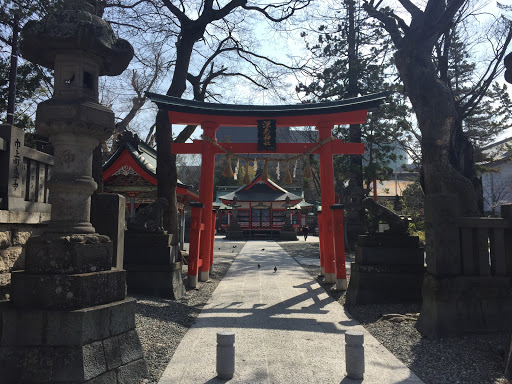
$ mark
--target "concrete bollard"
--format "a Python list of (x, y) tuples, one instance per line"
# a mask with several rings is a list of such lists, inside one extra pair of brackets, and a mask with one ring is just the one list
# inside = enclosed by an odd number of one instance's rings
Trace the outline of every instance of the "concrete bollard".
[(224, 379), (231, 379), (233, 376), (235, 368), (235, 349), (234, 345), (235, 341), (235, 336), (234, 332), (229, 332), (217, 332), (217, 360), (216, 367), (217, 373), (219, 378)]
[(352, 331), (347, 331), (345, 334), (345, 351), (346, 367), (347, 377), (354, 379), (363, 379), (364, 377), (365, 366), (364, 357), (364, 336), (362, 332)]

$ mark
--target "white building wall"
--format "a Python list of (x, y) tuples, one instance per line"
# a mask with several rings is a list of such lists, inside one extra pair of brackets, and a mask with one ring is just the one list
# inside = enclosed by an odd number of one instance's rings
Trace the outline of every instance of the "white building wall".
[(512, 160), (495, 165), (488, 165), (488, 167), (495, 169), (497, 172), (487, 172), (482, 175), (482, 180), (484, 204), (484, 210), (486, 214), (494, 214), (499, 216), (501, 204), (508, 203), (512, 203)]

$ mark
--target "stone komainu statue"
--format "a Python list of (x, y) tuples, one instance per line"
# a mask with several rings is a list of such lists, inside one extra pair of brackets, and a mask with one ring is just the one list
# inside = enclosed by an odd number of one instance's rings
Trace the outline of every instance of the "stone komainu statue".
[(394, 212), (387, 208), (375, 202), (373, 198), (368, 197), (362, 200), (363, 208), (366, 208), (370, 216), (369, 232), (373, 233), (377, 232), (378, 228), (379, 221), (383, 221), (388, 224), (390, 228), (389, 228), (388, 232), (397, 233), (406, 233), (409, 225), (408, 221), (402, 218)]
[(138, 211), (134, 217), (128, 219), (127, 228), (130, 230), (138, 232), (145, 232), (162, 233), (164, 232), (163, 225), (163, 217), (164, 209), (168, 207), (168, 202), (166, 198), (160, 197), (154, 202)]

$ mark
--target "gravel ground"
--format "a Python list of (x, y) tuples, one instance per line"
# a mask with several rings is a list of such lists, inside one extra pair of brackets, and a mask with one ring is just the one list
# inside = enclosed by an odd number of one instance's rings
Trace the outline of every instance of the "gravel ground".
[[(232, 243), (220, 240), (215, 242), (213, 274), (207, 283), (200, 283), (196, 289), (187, 288), (186, 296), (178, 300), (163, 299), (140, 295), (130, 295), (137, 299), (136, 316), (136, 325), (148, 367), (150, 383), (157, 383), (163, 372), (170, 361), (182, 338), (195, 321), (196, 318), (229, 268), (232, 262), (245, 244), (241, 242)], [(186, 276), (187, 266), (183, 267), (183, 275)]]
[[(432, 341), (422, 337), (420, 333), (414, 328), (415, 321), (408, 320), (397, 322), (381, 319), (382, 315), (394, 313), (399, 314), (414, 314), (419, 312), (421, 308), (421, 303), (413, 304), (360, 305), (352, 306), (345, 304), (345, 294), (332, 289), (335, 285), (325, 283), (317, 278), (320, 272), (319, 267), (306, 264), (307, 258), (319, 257), (318, 243), (284, 243), (280, 244), (309, 274), (317, 280), (332, 297), (345, 307), (352, 317), (362, 324), (368, 331), (427, 384), (509, 384), (503, 376), (505, 365), (505, 352), (509, 336), (505, 333), (498, 333), (443, 339), (436, 341)], [(353, 259), (353, 254), (348, 254), (347, 259)]]

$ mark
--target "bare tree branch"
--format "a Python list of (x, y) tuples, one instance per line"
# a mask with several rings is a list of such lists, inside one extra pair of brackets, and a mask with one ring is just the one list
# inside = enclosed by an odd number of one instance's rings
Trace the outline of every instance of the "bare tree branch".
[(400, 4), (410, 13), (411, 17), (416, 18), (414, 17), (419, 17), (421, 16), (423, 12), (414, 4), (409, 0), (399, 0)]

